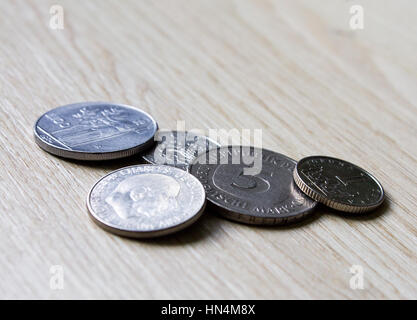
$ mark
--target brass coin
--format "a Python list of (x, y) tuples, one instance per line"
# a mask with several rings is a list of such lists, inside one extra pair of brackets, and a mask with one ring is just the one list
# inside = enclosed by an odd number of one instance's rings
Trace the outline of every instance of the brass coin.
[(298, 187), (307, 195), (317, 201), (337, 210), (353, 213), (361, 213), (369, 211), (376, 208), (381, 205), (384, 199), (384, 191), (382, 186), (378, 180), (368, 172), (357, 166), (346, 161), (325, 156), (312, 156), (301, 159), (297, 164), (294, 171), (294, 180)]

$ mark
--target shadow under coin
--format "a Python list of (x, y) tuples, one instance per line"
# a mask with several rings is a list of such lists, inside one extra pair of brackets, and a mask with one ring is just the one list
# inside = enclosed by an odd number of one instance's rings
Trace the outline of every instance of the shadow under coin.
[(221, 222), (219, 218), (213, 215), (209, 212), (205, 212), (197, 221), (190, 226), (178, 232), (171, 234), (159, 237), (153, 238), (137, 238), (139, 239), (123, 237), (129, 241), (139, 242), (145, 244), (157, 246), (182, 246), (187, 244), (196, 243), (200, 242), (213, 235), (219, 228), (218, 226)]
[(87, 161), (64, 158), (57, 156), (53, 156), (66, 162), (81, 166), (86, 167), (93, 169), (100, 169), (104, 170), (113, 171), (124, 167), (143, 164), (147, 164), (142, 158), (140, 154), (136, 154), (129, 157), (122, 158), (118, 159), (98, 161)]
[(387, 197), (382, 204), (382, 205), (375, 209), (374, 210), (362, 213), (351, 213), (339, 211), (325, 206), (321, 204), (321, 210), (324, 214), (328, 214), (347, 219), (352, 220), (363, 221), (367, 221), (376, 219), (380, 217), (388, 211), (390, 207), (390, 203)]

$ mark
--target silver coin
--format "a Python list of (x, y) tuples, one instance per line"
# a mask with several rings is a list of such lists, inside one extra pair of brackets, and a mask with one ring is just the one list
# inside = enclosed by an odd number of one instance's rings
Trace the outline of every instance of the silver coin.
[(310, 214), (318, 203), (307, 196), (295, 185), (292, 175), (297, 162), (285, 156), (268, 150), (249, 147), (229, 146), (212, 150), (198, 157), (191, 166), (190, 172), (199, 179), (205, 188), (208, 201), (215, 205), (221, 214), (232, 220), (252, 224), (284, 224), (300, 220)]
[(211, 149), (219, 147), (219, 144), (213, 140), (205, 136), (199, 135), (192, 132), (170, 131), (158, 131), (155, 136), (155, 140), (158, 141), (154, 147), (142, 155), (142, 157), (147, 163), (156, 164), (162, 164), (174, 166), (188, 171), (190, 165), (197, 156), (206, 152)]
[(384, 191), (382, 186), (378, 180), (368, 172), (357, 166), (346, 161), (325, 156), (311, 156), (302, 159), (298, 162), (294, 174), (294, 179), (296, 183), (302, 191), (312, 198), (328, 206), (337, 210), (353, 213), (360, 213), (369, 211), (376, 208), (382, 204), (384, 200)]
[(157, 130), (157, 124), (153, 118), (143, 111), (129, 106), (104, 102), (85, 102), (61, 106), (46, 113), (37, 120), (34, 127), (35, 142), (44, 150), (55, 155), (67, 158), (82, 160), (110, 160), (129, 156), (142, 151), (152, 146), (154, 136)]
[(195, 222), (201, 215), (204, 209), (206, 200), (203, 186), (197, 179), (187, 172), (177, 168), (163, 165), (137, 165), (123, 168), (112, 172), (99, 180), (92, 188), (88, 195), (87, 204), (90, 215), (97, 224), (106, 230), (122, 236), (141, 238), (156, 237), (179, 231)]

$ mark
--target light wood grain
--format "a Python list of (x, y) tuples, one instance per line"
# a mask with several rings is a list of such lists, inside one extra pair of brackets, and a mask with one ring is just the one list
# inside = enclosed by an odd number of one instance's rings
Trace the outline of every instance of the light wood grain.
[[(2, 0), (0, 6), (0, 252), (0, 298), (267, 298), (417, 298), (417, 150), (416, 146), (417, 126), (417, 2), (401, 0), (347, 1), (337, 0), (315, 1), (223, 1), (118, 1), (100, 0), (86, 1)], [(307, 155), (324, 154), (346, 159), (367, 169), (380, 179), (387, 192), (387, 204), (373, 215), (361, 218), (348, 218), (320, 208), (312, 221), (289, 228), (257, 228), (226, 221), (209, 212), (195, 226), (170, 238), (151, 241), (133, 241), (114, 236), (102, 230), (90, 221), (85, 208), (86, 193), (96, 180), (112, 170), (136, 162), (132, 160), (93, 164), (66, 161), (45, 153), (35, 145), (32, 133), (33, 122), (44, 112), (62, 104), (94, 100), (110, 101), (134, 105), (152, 114), (163, 128), (175, 128), (177, 120), (184, 120), (188, 129), (231, 128), (262, 128), (264, 146), (297, 159)], [(349, 7), (359, 3), (365, 8), (365, 29), (352, 31), (349, 26)], [(49, 29), (49, 9), (52, 4), (61, 4), (65, 11), (65, 30)], [(351, 265), (363, 265), (365, 290), (352, 290), (349, 285)], [(63, 265), (65, 284), (64, 290), (50, 290), (51, 265)]]

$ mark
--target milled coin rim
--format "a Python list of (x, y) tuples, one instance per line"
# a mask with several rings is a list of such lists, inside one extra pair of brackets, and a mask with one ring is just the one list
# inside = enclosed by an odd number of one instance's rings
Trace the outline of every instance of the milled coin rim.
[[(90, 189), (87, 195), (86, 203), (89, 216), (98, 226), (111, 233), (122, 236), (132, 238), (151, 238), (163, 236), (181, 231), (196, 222), (202, 215), (205, 209), (207, 201), (206, 193), (204, 187), (196, 177), (189, 173), (181, 169), (175, 167), (164, 165), (142, 164), (137, 165), (132, 165), (117, 169), (103, 176), (98, 180), (94, 184)], [(202, 205), (195, 215), (181, 223), (168, 228), (152, 230), (153, 231), (143, 231), (137, 230), (137, 231), (122, 229), (115, 225), (109, 223), (96, 216), (91, 206), (90, 200), (91, 194), (95, 187), (105, 178), (119, 171), (135, 167), (145, 167), (143, 166), (162, 167), (167, 167), (171, 170), (178, 170), (189, 175), (198, 182), (203, 194), (203, 198), (204, 200)]]
[[(77, 160), (90, 161), (101, 161), (118, 159), (128, 157), (146, 150), (150, 148), (154, 143), (154, 137), (158, 129), (158, 124), (150, 114), (142, 110), (129, 105), (100, 101), (92, 101), (90, 102), (83, 102), (68, 104), (54, 108), (42, 114), (36, 121), (33, 128), (34, 137), (37, 144), (41, 149), (49, 153), (60, 157)], [(98, 105), (102, 105), (102, 104), (115, 106), (119, 106), (143, 113), (150, 118), (155, 128), (153, 136), (142, 144), (130, 148), (107, 152), (92, 152), (84, 151), (68, 150), (58, 146), (56, 146), (43, 140), (39, 135), (37, 131), (37, 127), (40, 120), (48, 113), (54, 110), (65, 108), (86, 105), (84, 106)]]
[[(360, 167), (348, 161), (332, 157), (326, 156), (308, 156), (298, 161), (293, 173), (294, 180), (296, 184), (306, 195), (315, 200), (333, 209), (345, 212), (352, 213), (362, 213), (370, 211), (377, 208), (384, 202), (385, 198), (385, 193), (384, 189), (382, 185), (377, 178), (367, 171)], [(358, 169), (363, 172), (367, 175), (377, 184), (381, 191), (381, 196), (379, 200), (375, 204), (363, 206), (353, 205), (333, 200), (322, 195), (306, 184), (300, 176), (298, 171), (300, 162), (309, 160), (314, 158), (318, 158), (322, 159), (324, 158), (332, 160), (341, 161), (346, 163)]]
[(318, 202), (316, 200), (313, 207), (304, 211), (303, 213), (291, 215), (282, 218), (262, 217), (245, 214), (237, 212), (229, 211), (231, 210), (218, 205), (210, 200), (208, 200), (212, 206), (216, 207), (215, 209), (220, 215), (228, 220), (248, 225), (267, 226), (277, 226), (288, 225), (299, 222), (313, 215)]
[[(315, 202), (314, 203), (311, 208), (307, 209), (301, 213), (296, 213), (288, 215), (285, 217), (264, 217), (258, 216), (251, 214), (243, 213), (232, 211), (228, 208), (221, 204), (217, 203), (210, 199), (211, 198), (206, 197), (211, 206), (223, 217), (229, 220), (249, 225), (267, 226), (280, 225), (287, 225), (304, 220), (309, 217), (307, 216), (313, 215), (318, 203), (315, 199), (309, 199)], [(270, 152), (276, 154), (278, 154), (292, 161), (296, 164), (297, 162), (293, 159), (284, 154), (269, 149), (263, 148), (258, 148), (253, 146), (247, 145), (230, 145), (226, 146), (220, 146), (216, 149), (229, 148), (251, 148)], [(197, 157), (190, 166), (189, 171), (192, 175), (192, 167), (197, 164)], [(205, 153), (206, 156), (209, 151)], [(213, 153), (214, 148), (211, 150)]]

